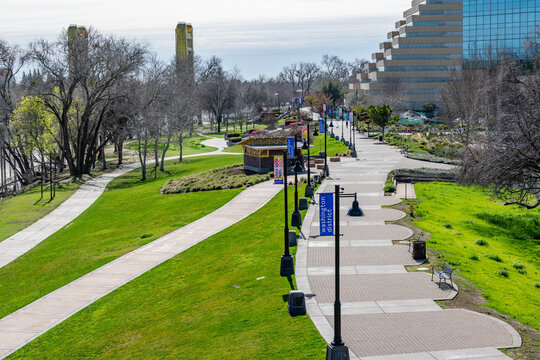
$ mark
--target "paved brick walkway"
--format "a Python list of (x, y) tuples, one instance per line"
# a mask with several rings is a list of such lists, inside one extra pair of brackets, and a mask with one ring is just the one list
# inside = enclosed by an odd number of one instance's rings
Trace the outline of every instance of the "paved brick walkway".
[[(399, 353), (415, 353), (441, 350), (441, 346), (446, 350), (451, 350), (486, 347), (490, 347), (496, 344), (501, 347), (510, 347), (515, 343), (512, 335), (506, 331), (499, 331), (504, 327), (499, 320), (471, 311), (458, 309), (451, 310), (416, 313), (372, 314), (343, 316), (342, 327), (344, 341), (356, 355), (361, 357)], [(333, 317), (328, 316), (329, 323), (333, 324)], [(475, 326), (462, 326), (473, 322)]]
[[(342, 238), (344, 240), (403, 240), (408, 238), (413, 235), (412, 230), (398, 225), (393, 225), (377, 225), (355, 226), (352, 225), (341, 228)], [(312, 224), (310, 234), (314, 234), (309, 239), (315, 241), (326, 240), (333, 240), (333, 237), (325, 236), (319, 236), (319, 227)], [(354, 218), (348, 217), (348, 220), (355, 221)]]
[[(395, 224), (371, 224), (375, 221), (396, 221), (403, 212), (394, 213), (380, 207), (400, 203), (400, 197), (382, 197), (380, 193), (388, 171), (394, 168), (407, 167), (412, 168), (430, 166), (445, 168), (450, 166), (404, 159), (398, 150), (380, 144), (375, 140), (358, 137), (356, 141), (359, 160), (349, 158), (337, 163), (330, 163), (330, 178), (319, 188), (319, 192), (333, 192), (334, 184), (340, 185), (347, 192), (359, 191), (359, 203), (367, 215), (361, 219), (346, 216), (350, 198), (342, 200), (340, 212), (341, 254), (342, 337), (351, 351), (351, 359), (374, 360), (433, 360), (510, 359), (496, 348), (521, 346), (520, 336), (511, 326), (494, 318), (465, 310), (443, 310), (433, 301), (453, 298), (457, 293), (444, 283), (439, 289), (438, 282), (432, 282), (430, 273), (416, 272), (406, 272), (404, 265), (416, 264), (406, 245), (393, 245), (392, 240), (408, 239), (414, 233), (409, 229)], [(324, 338), (329, 342), (333, 340), (334, 264), (334, 237), (319, 237), (318, 206), (312, 206), (305, 216), (296, 257), (296, 277), (298, 289), (306, 293), (306, 304), (309, 315)]]
[[(420, 261), (413, 260), (411, 254), (408, 250), (408, 246), (404, 245), (397, 245), (388, 247), (374, 246), (352, 247), (346, 247), (340, 254), (340, 262), (342, 266), (357, 265), (391, 265), (395, 264), (412, 265), (417, 265)], [(308, 253), (308, 266), (334, 266), (334, 248), (324, 247), (310, 249)]]

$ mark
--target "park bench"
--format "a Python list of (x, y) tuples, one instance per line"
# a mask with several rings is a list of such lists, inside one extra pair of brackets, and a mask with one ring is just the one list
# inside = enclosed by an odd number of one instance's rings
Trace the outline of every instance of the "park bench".
[[(443, 266), (433, 266), (432, 269), (432, 279), (431, 279), (433, 282), (433, 276), (437, 276), (439, 279), (439, 287), (442, 279), (443, 280), (445, 281), (445, 284), (448, 279), (451, 281), (452, 288), (453, 287), (452, 274), (453, 270), (454, 270), (449, 264), (445, 262)], [(440, 268), (440, 270), (435, 270), (435, 268)]]

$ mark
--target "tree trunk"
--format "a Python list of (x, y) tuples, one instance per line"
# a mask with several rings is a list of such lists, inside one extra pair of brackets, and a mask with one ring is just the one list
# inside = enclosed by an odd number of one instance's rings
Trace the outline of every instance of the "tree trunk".
[(161, 158), (160, 171), (165, 171), (164, 166), (164, 164), (166, 153), (167, 152), (169, 148), (170, 142), (172, 135), (172, 125), (170, 124), (168, 128), (167, 141), (164, 147)]
[(116, 145), (117, 151), (118, 160), (117, 164), (120, 165), (123, 163), (123, 140), (119, 140)]
[(180, 131), (178, 138), (179, 138), (179, 162), (182, 162), (183, 158), (183, 131)]

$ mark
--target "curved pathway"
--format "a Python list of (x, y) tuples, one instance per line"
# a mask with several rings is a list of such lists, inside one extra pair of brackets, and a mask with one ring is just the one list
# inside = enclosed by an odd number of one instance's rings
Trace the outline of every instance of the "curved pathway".
[[(344, 159), (339, 163), (330, 163), (330, 176), (316, 192), (334, 192), (334, 185), (340, 184), (346, 193), (358, 192), (360, 205), (367, 214), (361, 219), (347, 216), (346, 211), (351, 203), (343, 198), (340, 213), (342, 239), (340, 243), (341, 253), (341, 277), (342, 327), (343, 338), (351, 353), (351, 359), (376, 360), (428, 360), (488, 358), (493, 359), (509, 359), (496, 349), (521, 346), (521, 337), (511, 326), (495, 318), (462, 309), (442, 310), (434, 300), (452, 299), (457, 293), (457, 287), (431, 281), (431, 274), (422, 272), (406, 272), (405, 265), (416, 265), (406, 245), (394, 245), (393, 241), (406, 239), (413, 235), (411, 230), (402, 226), (384, 223), (405, 216), (403, 212), (380, 207), (402, 201), (396, 197), (384, 197), (383, 188), (387, 173), (392, 169), (402, 167), (424, 167), (432, 164), (406, 159), (396, 150), (370, 139), (358, 137), (356, 141), (359, 159)], [(306, 294), (307, 311), (322, 335), (329, 343), (333, 338), (334, 263), (334, 237), (318, 237), (318, 206), (311, 206), (307, 213), (302, 227), (296, 260), (296, 277), (298, 289)], [(448, 167), (438, 164), (433, 164), (437, 167)]]
[[(112, 171), (96, 177), (87, 181), (69, 198), (60, 205), (54, 210), (29, 226), (6, 239), (0, 242), (0, 268), (11, 262), (62, 228), (67, 225), (93, 204), (101, 195), (110, 181), (128, 172), (136, 169), (140, 167), (140, 163), (138, 162), (122, 166)], [(206, 146), (217, 147), (216, 151), (198, 154), (188, 155), (184, 155), (185, 158), (198, 156), (223, 155), (242, 155), (240, 154), (222, 152), (226, 145), (225, 139), (212, 138), (211, 139), (200, 142)], [(176, 157), (168, 157), (164, 160), (172, 160), (178, 158)], [(149, 165), (154, 161), (148, 161)]]
[(281, 185), (275, 186), (271, 180), (248, 188), (222, 207), (200, 219), (160, 238), (113, 261), (56, 290), (0, 320), (0, 358), (5, 357), (100, 298), (185, 250), (243, 219), (259, 209), (276, 195), (282, 189)]

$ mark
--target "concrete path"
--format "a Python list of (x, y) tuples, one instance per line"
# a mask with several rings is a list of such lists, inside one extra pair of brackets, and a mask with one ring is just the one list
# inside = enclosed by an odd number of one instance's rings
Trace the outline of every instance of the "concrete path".
[[(69, 198), (60, 205), (54, 210), (26, 228), (0, 242), (0, 268), (11, 262), (62, 228), (67, 225), (93, 204), (101, 195), (109, 182), (117, 177), (140, 167), (140, 163), (138, 162), (122, 166), (112, 171), (96, 177), (86, 182)], [(240, 154), (222, 152), (226, 144), (224, 139), (214, 138), (200, 142), (205, 145), (218, 148), (218, 150), (206, 153), (189, 155), (183, 156), (186, 158), (198, 156), (221, 155), (242, 155)], [(166, 160), (172, 160), (179, 157), (167, 157)], [(149, 165), (154, 161), (148, 161)]]
[(105, 265), (45, 296), (0, 320), (0, 358), (5, 357), (100, 298), (183, 251), (243, 219), (260, 208), (270, 200), (283, 188), (273, 185), (271, 180), (246, 189), (236, 197), (219, 209), (204, 217), (156, 240)]
[[(497, 319), (463, 309), (443, 310), (434, 300), (452, 299), (457, 293), (457, 287), (432, 281), (430, 273), (418, 272), (407, 272), (404, 266), (416, 264), (406, 245), (393, 245), (393, 240), (405, 240), (413, 235), (411, 230), (399, 225), (385, 223), (406, 216), (402, 212), (380, 207), (401, 202), (400, 197), (381, 197), (386, 174), (392, 169), (403, 167), (450, 167), (407, 159), (397, 150), (373, 140), (358, 136), (356, 140), (358, 159), (344, 159), (338, 163), (330, 163), (330, 177), (319, 187), (318, 192), (333, 192), (336, 184), (344, 188), (345, 193), (358, 192), (360, 205), (366, 213), (365, 218), (356, 218), (345, 215), (352, 199), (342, 199), (340, 208), (341, 256), (341, 268), (342, 336), (351, 353), (351, 359), (376, 360), (387, 360), (509, 359), (496, 348), (517, 347), (521, 345), (521, 337), (511, 326)], [(334, 265), (334, 237), (319, 237), (317, 204), (308, 210), (302, 228), (296, 257), (296, 277), (298, 289), (305, 293), (308, 313), (324, 338), (329, 342), (333, 340)], [(334, 131), (341, 135), (340, 122), (336, 121)]]

